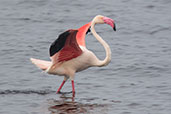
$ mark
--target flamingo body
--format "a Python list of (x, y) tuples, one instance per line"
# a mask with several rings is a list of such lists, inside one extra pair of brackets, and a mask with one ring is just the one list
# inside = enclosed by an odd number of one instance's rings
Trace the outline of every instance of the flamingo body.
[(82, 54), (79, 56), (70, 60), (63, 62), (61, 62), (54, 64), (51, 63), (53, 62), (47, 61), (36, 59), (31, 58), (32, 63), (33, 63), (39, 68), (46, 71), (47, 73), (57, 75), (61, 75), (68, 76), (72, 75), (69, 73), (73, 73), (81, 71), (88, 68), (88, 67), (92, 66), (96, 66), (98, 62), (96, 61), (98, 61), (96, 56), (90, 51), (86, 48), (82, 46), (80, 46), (81, 50), (82, 50)]
[[(50, 74), (59, 75), (60, 75), (64, 76), (64, 80), (59, 88), (57, 92), (60, 92), (61, 89), (67, 79), (70, 78), (72, 81), (72, 85), (73, 97), (75, 93), (74, 84), (74, 77), (75, 73), (83, 70), (93, 66), (97, 66), (99, 67), (107, 65), (110, 62), (111, 58), (111, 52), (109, 47), (107, 43), (95, 32), (94, 25), (99, 23), (100, 24), (106, 23), (113, 27), (114, 31), (115, 29), (114, 21), (110, 18), (99, 15), (98, 15), (90, 22), (86, 24), (78, 29), (75, 30), (71, 29), (59, 35), (58, 39), (55, 40), (51, 45), (49, 50), (50, 56), (51, 61), (47, 61), (31, 58), (32, 63), (36, 65), (39, 68), (45, 71)], [(91, 27), (91, 31), (96, 39), (104, 46), (106, 53), (106, 57), (104, 60), (100, 60), (96, 57), (94, 53), (90, 51), (86, 48), (85, 39), (85, 35), (89, 32)]]

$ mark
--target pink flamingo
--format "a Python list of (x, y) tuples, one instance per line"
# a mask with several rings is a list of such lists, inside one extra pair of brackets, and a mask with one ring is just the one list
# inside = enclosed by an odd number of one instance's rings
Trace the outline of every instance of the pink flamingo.
[[(115, 32), (116, 30), (115, 25), (113, 20), (107, 17), (101, 15), (97, 15), (92, 21), (86, 24), (80, 28), (78, 29), (71, 29), (59, 35), (58, 39), (54, 41), (51, 45), (50, 50), (49, 49), (51, 61), (47, 61), (31, 58), (30, 57), (31, 62), (37, 66), (39, 68), (50, 74), (59, 75), (65, 76), (64, 77), (64, 79), (57, 91), (57, 93), (60, 93), (60, 91), (64, 84), (67, 80), (69, 78), (71, 79), (73, 96), (75, 96), (74, 79), (74, 77), (75, 73), (83, 70), (88, 68), (89, 67), (100, 67), (108, 65), (111, 60), (111, 51), (109, 46), (96, 32), (94, 28), (95, 24), (104, 24), (104, 23), (108, 24), (112, 27)], [(100, 60), (96, 57), (94, 53), (87, 49), (85, 43), (85, 37), (86, 33), (90, 32), (90, 29), (95, 38), (103, 45), (106, 52), (106, 56), (104, 60)]]

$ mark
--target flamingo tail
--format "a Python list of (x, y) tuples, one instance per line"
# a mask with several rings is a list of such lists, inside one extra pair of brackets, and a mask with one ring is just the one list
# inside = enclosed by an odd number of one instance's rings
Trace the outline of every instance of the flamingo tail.
[(43, 70), (49, 69), (48, 68), (52, 63), (49, 61), (42, 60), (38, 59), (30, 58), (31, 62), (37, 66), (39, 68)]

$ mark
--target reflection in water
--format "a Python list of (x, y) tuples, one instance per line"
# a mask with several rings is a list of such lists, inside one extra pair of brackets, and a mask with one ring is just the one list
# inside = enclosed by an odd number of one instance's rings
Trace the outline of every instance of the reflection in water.
[(59, 114), (57, 113), (64, 114), (68, 114), (66, 113), (70, 114), (75, 113), (73, 114), (86, 113), (90, 113), (92, 111), (98, 110), (97, 111), (100, 109), (101, 111), (101, 108), (104, 112), (104, 109), (107, 109), (107, 105), (105, 104), (85, 104), (75, 101), (74, 97), (66, 97), (66, 94), (62, 94), (59, 100), (52, 99), (48, 100), (49, 104), (50, 105), (48, 109), (52, 114), (56, 113)]

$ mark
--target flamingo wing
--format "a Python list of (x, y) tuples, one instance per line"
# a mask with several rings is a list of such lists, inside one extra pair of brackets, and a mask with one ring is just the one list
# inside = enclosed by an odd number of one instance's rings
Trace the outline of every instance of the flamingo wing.
[(91, 22), (88, 23), (84, 25), (78, 29), (78, 32), (76, 36), (77, 41), (79, 45), (86, 47), (85, 42), (85, 36), (89, 31), (90, 33)]
[(50, 56), (52, 60), (53, 65), (54, 64), (60, 62), (67, 61), (77, 57), (82, 54), (82, 51), (79, 46), (76, 40), (76, 35), (78, 31), (79, 30), (69, 30), (65, 32), (60, 35), (58, 39), (53, 42), (50, 48)]
[(58, 39), (57, 39), (51, 44), (49, 52), (50, 52), (50, 56), (52, 61), (52, 63), (56, 63), (70, 60), (77, 57), (82, 54), (82, 51), (80, 47), (79, 48), (79, 44), (80, 46), (84, 46), (85, 48), (85, 36), (89, 31), (90, 33), (90, 30), (91, 22), (88, 23), (81, 27), (77, 30), (69, 30), (59, 35)]

